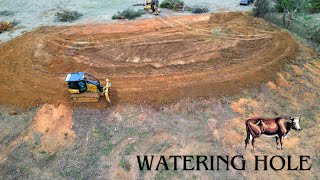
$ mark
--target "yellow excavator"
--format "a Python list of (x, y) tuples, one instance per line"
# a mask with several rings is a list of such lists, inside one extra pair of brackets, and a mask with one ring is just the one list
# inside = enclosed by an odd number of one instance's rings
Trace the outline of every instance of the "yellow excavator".
[(95, 77), (88, 73), (84, 72), (78, 72), (74, 73), (68, 73), (65, 78), (65, 82), (67, 82), (68, 83), (69, 91), (71, 95), (71, 99), (75, 102), (95, 102), (99, 101), (100, 97), (101, 96), (105, 96), (107, 102), (111, 103), (109, 96), (109, 89), (111, 86), (111, 84), (107, 78), (106, 81), (106, 85), (105, 87), (101, 86), (100, 82)]
[(145, 3), (141, 4), (136, 4), (132, 6), (144, 6), (145, 10), (147, 10), (149, 12), (154, 14), (155, 15), (159, 15), (160, 11), (159, 6), (159, 0), (146, 0)]

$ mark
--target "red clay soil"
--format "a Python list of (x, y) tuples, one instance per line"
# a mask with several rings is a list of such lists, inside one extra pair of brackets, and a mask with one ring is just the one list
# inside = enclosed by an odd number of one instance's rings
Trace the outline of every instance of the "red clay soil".
[[(138, 21), (103, 24), (90, 24), (83, 26), (57, 27), (44, 27), (28, 33), (9, 42), (1, 44), (0, 51), (1, 70), (0, 75), (2, 82), (0, 89), (1, 103), (24, 107), (28, 107), (43, 103), (50, 103), (57, 104), (70, 102), (67, 86), (64, 81), (65, 74), (69, 72), (84, 71), (92, 74), (101, 80), (104, 85), (104, 78), (109, 78), (112, 83), (111, 98), (113, 104), (122, 103), (145, 103), (157, 105), (167, 102), (172, 102), (180, 98), (190, 97), (226, 95), (237, 93), (244, 88), (259, 86), (262, 82), (266, 82), (276, 76), (276, 72), (287, 62), (295, 59), (299, 50), (297, 43), (288, 33), (280, 30), (266, 22), (242, 13), (224, 13), (220, 14), (213, 14), (151, 19)], [(105, 107), (107, 103), (102, 99), (98, 105), (89, 105), (94, 106)], [(76, 106), (84, 104), (72, 103)]]

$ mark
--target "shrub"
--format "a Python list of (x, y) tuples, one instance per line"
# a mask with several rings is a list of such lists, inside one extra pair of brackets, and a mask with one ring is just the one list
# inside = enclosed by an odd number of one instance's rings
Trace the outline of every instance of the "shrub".
[(121, 12), (118, 11), (117, 14), (116, 14), (112, 16), (112, 19), (127, 19), (132, 20), (143, 15), (144, 14), (145, 14), (144, 10), (140, 9), (136, 11), (132, 9), (127, 9)]
[(270, 2), (271, 4), (270, 0), (257, 0), (254, 6), (253, 13), (254, 16), (257, 17), (263, 17), (268, 13), (270, 12)]
[(195, 6), (193, 7), (192, 8), (192, 13), (205, 13), (209, 12), (209, 9), (207, 7)]
[(311, 5), (311, 11), (314, 12), (320, 12), (320, 1), (318, 0), (312, 0), (310, 1)]
[(317, 42), (320, 42), (320, 21), (315, 18), (311, 16), (305, 16), (301, 23), (303, 23), (302, 24), (306, 31), (307, 38), (313, 40)]
[(0, 16), (13, 16), (14, 14), (14, 12), (6, 10), (2, 11), (0, 11)]
[(1, 21), (0, 24), (0, 33), (4, 32), (5, 31), (9, 31), (13, 29), (14, 27), (15, 26), (19, 23), (15, 21)]
[(184, 2), (181, 0), (164, 0), (160, 5), (161, 8), (166, 8), (176, 10), (184, 6)]
[(220, 29), (212, 29), (211, 32), (213, 36), (218, 37), (219, 37), (224, 34), (222, 30)]
[(71, 22), (77, 20), (82, 16), (83, 16), (82, 14), (76, 11), (64, 10), (61, 11), (56, 13), (55, 15), (58, 21), (65, 22)]

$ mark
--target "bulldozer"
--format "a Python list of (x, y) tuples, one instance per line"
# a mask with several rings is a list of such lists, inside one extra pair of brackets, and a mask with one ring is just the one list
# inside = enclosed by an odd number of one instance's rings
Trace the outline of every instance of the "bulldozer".
[(109, 96), (109, 89), (111, 86), (111, 82), (110, 84), (109, 79), (106, 79), (106, 86), (101, 86), (100, 82), (95, 77), (88, 73), (84, 72), (76, 72), (74, 73), (68, 73), (65, 78), (65, 82), (67, 82), (68, 83), (69, 91), (71, 95), (70, 98), (75, 102), (95, 102), (99, 101), (100, 97), (101, 96), (105, 96), (106, 101), (110, 103), (111, 103)]

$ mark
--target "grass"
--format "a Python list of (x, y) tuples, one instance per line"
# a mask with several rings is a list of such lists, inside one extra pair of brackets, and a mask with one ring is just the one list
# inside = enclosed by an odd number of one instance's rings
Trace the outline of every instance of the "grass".
[(291, 64), (285, 64), (285, 70), (289, 72), (292, 72), (293, 70)]
[(20, 166), (19, 170), (23, 173), (27, 173), (28, 172), (30, 168), (27, 164), (24, 164)]
[(127, 145), (124, 150), (123, 153), (123, 155), (127, 156), (128, 155), (129, 155), (136, 150), (136, 144), (134, 143)]
[(57, 11), (55, 15), (57, 20), (57, 21), (64, 22), (72, 22), (79, 19), (79, 18), (84, 15), (76, 11), (66, 10), (60, 10), (58, 13)]
[(197, 180), (198, 178), (198, 176), (193, 174), (192, 176), (192, 180)]
[(159, 171), (157, 171), (157, 174), (156, 174), (154, 179), (156, 180), (160, 180), (175, 179), (185, 179), (182, 177), (184, 177), (182, 173), (184, 173), (180, 170), (172, 170), (172, 169), (174, 165), (172, 161), (167, 161), (168, 168), (171, 170), (166, 170), (161, 164), (159, 167)]
[(128, 161), (127, 161), (123, 156), (119, 162), (118, 166), (122, 168), (127, 171), (129, 171), (131, 167)]
[(213, 36), (218, 37), (222, 36), (224, 34), (222, 30), (220, 29), (212, 29), (211, 32)]
[(78, 179), (82, 179), (81, 176), (81, 169), (77, 167), (75, 167), (71, 166), (73, 167), (68, 167), (60, 171), (60, 175), (64, 177), (72, 177)]
[(112, 152), (114, 145), (110, 144), (107, 144), (104, 148), (102, 154), (103, 152), (103, 155), (107, 156)]
[(112, 17), (113, 20), (118, 19), (124, 19), (133, 20), (138, 17), (140, 17), (144, 14), (145, 14), (144, 10), (140, 9), (136, 11), (136, 10), (131, 9), (127, 9), (121, 12), (118, 11), (116, 15), (115, 13)]
[(34, 143), (35, 144), (33, 144), (35, 148), (40, 148), (42, 135), (41, 133), (33, 133)]
[(55, 154), (51, 154), (47, 152), (43, 151), (42, 153), (41, 151), (40, 157), (42, 160), (47, 161), (51, 161), (55, 159), (56, 157), (56, 155)]
[(161, 152), (164, 150), (169, 148), (172, 147), (171, 143), (167, 141), (163, 142), (164, 143), (154, 145), (153, 149), (152, 147), (152, 152), (160, 153)]

